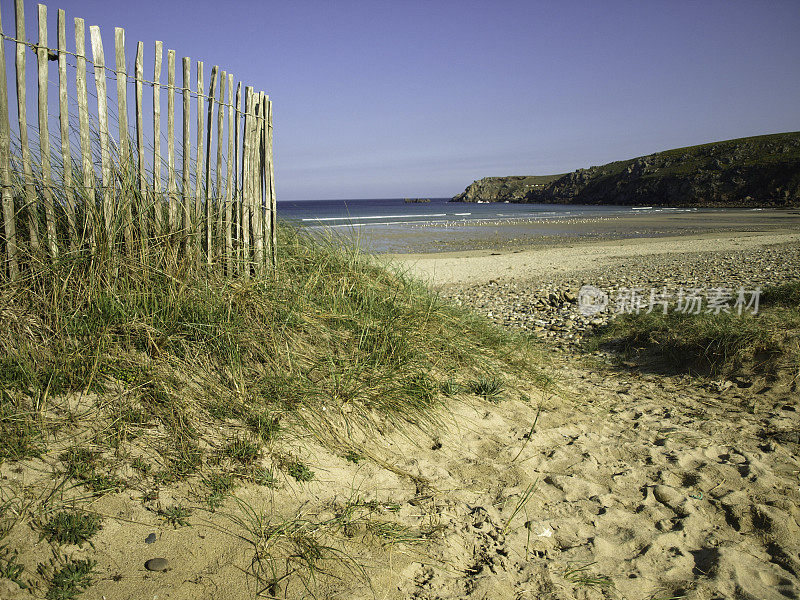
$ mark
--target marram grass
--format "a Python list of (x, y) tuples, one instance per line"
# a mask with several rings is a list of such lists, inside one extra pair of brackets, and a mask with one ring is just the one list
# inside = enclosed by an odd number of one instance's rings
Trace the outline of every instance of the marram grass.
[[(0, 459), (15, 460), (44, 453), (57, 431), (68, 431), (83, 415), (63, 398), (96, 398), (89, 410), (99, 434), (83, 450), (91, 454), (138, 443), (142, 451), (131, 459), (137, 471), (161, 484), (208, 468), (224, 468), (252, 480), (255, 460), (276, 438), (303, 430), (324, 441), (334, 441), (336, 424), (346, 420), (349, 426), (422, 426), (435, 420), (443, 382), (493, 379), (496, 373), (519, 372), (544, 380), (536, 371), (529, 340), (502, 331), (465, 310), (451, 306), (403, 274), (376, 264), (371, 258), (346, 245), (317, 240), (290, 227), (279, 228), (278, 268), (263, 277), (249, 280), (229, 279), (191, 270), (169, 269), (134, 261), (107, 268), (96, 257), (71, 255), (15, 283), (3, 283), (0, 293)], [(120, 487), (109, 461), (85, 461), (87, 470), (74, 476), (97, 493)], [(139, 443), (157, 430), (158, 444)], [(64, 470), (77, 468), (67, 459)]]

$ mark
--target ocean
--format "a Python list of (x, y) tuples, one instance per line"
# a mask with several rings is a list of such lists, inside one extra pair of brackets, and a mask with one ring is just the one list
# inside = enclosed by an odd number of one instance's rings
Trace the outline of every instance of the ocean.
[[(321, 235), (331, 235), (357, 241), (364, 248), (372, 252), (402, 252), (448, 250), (459, 240), (469, 245), (468, 239), (485, 238), (495, 230), (502, 229), (505, 237), (523, 235), (529, 238), (541, 235), (573, 235), (586, 230), (586, 220), (639, 215), (657, 212), (683, 212), (695, 210), (645, 207), (496, 203), (450, 203), (448, 198), (433, 198), (427, 203), (406, 203), (402, 198), (391, 199), (314, 200), (277, 201), (278, 218)], [(525, 230), (516, 232), (516, 225)]]

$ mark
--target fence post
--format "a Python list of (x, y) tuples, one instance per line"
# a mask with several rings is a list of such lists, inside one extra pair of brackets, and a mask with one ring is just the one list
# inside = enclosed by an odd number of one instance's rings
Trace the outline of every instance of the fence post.
[(44, 202), (46, 227), (48, 248), (52, 259), (57, 258), (58, 254), (55, 221), (55, 207), (52, 187), (51, 172), (50, 140), (48, 118), (48, 88), (49, 62), (47, 37), (47, 7), (42, 4), (38, 4), (38, 43), (36, 50), (38, 73), (38, 109), (40, 160), (42, 175), (41, 185)]
[(88, 99), (85, 46), (85, 28), (83, 19), (75, 18), (74, 21), (77, 62), (76, 75), (76, 87), (78, 99), (79, 117), (79, 125), (82, 165), (82, 171), (84, 194), (84, 222), (81, 237), (85, 238), (88, 232), (90, 239), (90, 248), (93, 253), (96, 249), (97, 225), (97, 210), (94, 186), (94, 170), (90, 134), (88, 108)]
[(225, 250), (225, 244), (223, 236), (223, 225), (225, 213), (225, 199), (223, 194), (222, 171), (222, 159), (224, 139), (223, 135), (224, 115), (223, 109), (226, 79), (226, 73), (223, 69), (220, 74), (219, 85), (219, 97), (217, 111), (217, 144), (216, 167), (215, 192), (214, 197), (217, 205), (216, 218), (216, 244), (218, 248), (217, 253), (220, 267), (224, 268), (223, 254)]
[(127, 71), (125, 49), (125, 30), (118, 27), (115, 30), (115, 58), (117, 83), (118, 117), (120, 150), (119, 154), (121, 183), (121, 192), (120, 199), (123, 204), (122, 211), (124, 222), (124, 236), (127, 254), (132, 257), (133, 249), (132, 197), (133, 183), (128, 123), (127, 102)]
[(229, 73), (227, 90), (228, 118), (227, 153), (227, 164), (225, 194), (226, 213), (225, 214), (226, 231), (225, 240), (226, 272), (229, 277), (233, 274), (233, 250), (232, 227), (233, 209), (232, 205), (233, 201), (233, 170), (235, 167), (232, 160), (234, 153), (234, 139), (232, 130), (234, 118), (233, 95), (233, 85), (234, 79), (233, 74)]
[(26, 41), (24, 7), (24, 0), (15, 0), (16, 34), (16, 77), (20, 142), (23, 167), (24, 185), (24, 205), (28, 214), (29, 241), (33, 254), (39, 251), (39, 245), (38, 208), (36, 199), (28, 138), (28, 129), (26, 111)]
[(175, 172), (175, 51), (170, 49), (167, 53), (167, 142), (168, 196), (168, 212), (169, 216), (168, 225), (169, 236), (168, 236), (170, 247), (174, 244), (174, 235), (177, 229), (177, 188)]
[(252, 125), (251, 109), (252, 103), (252, 88), (248, 86), (245, 88), (244, 107), (243, 140), (242, 145), (242, 175), (241, 179), (243, 216), (242, 221), (242, 234), (243, 274), (245, 279), (249, 279), (251, 266), (250, 245), (250, 215), (251, 211), (250, 196), (250, 141), (251, 137), (250, 132)]
[(190, 134), (190, 81), (191, 61), (189, 57), (183, 57), (183, 135), (182, 158), (182, 192), (183, 224), (182, 231), (185, 258), (191, 255), (191, 232), (190, 211), (191, 201), (190, 178), (191, 147)]
[(101, 158), (101, 165), (103, 196), (103, 213), (108, 246), (113, 252), (116, 240), (113, 228), (116, 213), (114, 209), (112, 189), (113, 183), (111, 173), (107, 103), (107, 92), (104, 53), (100, 31), (98, 26), (90, 26), (90, 35), (92, 47), (97, 94)]
[(218, 65), (212, 68), (211, 78), (209, 86), (208, 105), (208, 116), (207, 121), (205, 154), (206, 168), (205, 184), (206, 186), (206, 222), (205, 226), (206, 236), (207, 265), (211, 265), (213, 257), (213, 209), (211, 183), (211, 166), (210, 161), (211, 143), (213, 123), (213, 108), (216, 91), (216, 86), (218, 71)]
[(253, 229), (255, 252), (255, 261), (256, 269), (259, 275), (263, 274), (264, 268), (264, 221), (261, 171), (262, 161), (261, 143), (262, 139), (261, 128), (263, 121), (263, 105), (261, 94), (254, 94), (254, 108), (255, 114), (252, 147), (253, 159), (251, 165), (252, 197), (254, 218), (253, 223)]
[(272, 227), (273, 221), (272, 208), (270, 200), (270, 186), (268, 168), (267, 142), (268, 136), (269, 98), (267, 94), (263, 91), (261, 92), (263, 116), (263, 122), (260, 141), (262, 156), (261, 166), (262, 190), (262, 194), (264, 206), (263, 212), (264, 216), (265, 254), (265, 267), (268, 262), (272, 266), (273, 243), (272, 236)]
[(144, 76), (143, 72), (144, 48), (143, 42), (138, 42), (135, 66), (135, 92), (136, 114), (136, 126), (138, 165), (139, 196), (137, 206), (139, 225), (139, 237), (142, 254), (142, 260), (146, 260), (149, 248), (148, 237), (148, 221), (147, 216), (149, 211), (148, 204), (145, 171), (143, 116), (143, 82)]
[[(11, 178), (11, 167), (10, 128), (5, 55), (3, 38), (2, 17), (0, 13), (0, 173), (2, 189), (2, 204), (6, 250), (6, 259), (8, 266), (8, 276), (13, 282), (19, 278), (19, 266), (17, 252), (17, 243), (13, 184)], [(0, 273), (5, 276), (6, 270), (4, 266)]]
[(268, 100), (267, 103), (268, 109), (267, 132), (267, 152), (269, 175), (269, 183), (270, 217), (271, 221), (270, 228), (272, 252), (271, 259), (273, 269), (277, 268), (277, 214), (273, 158), (273, 121), (272, 102)]
[(66, 49), (66, 18), (64, 10), (59, 9), (57, 19), (58, 43), (59, 100), (59, 117), (62, 155), (62, 178), (66, 202), (65, 209), (67, 218), (69, 245), (70, 250), (75, 251), (78, 244), (75, 215), (75, 199), (72, 187), (72, 173), (71, 152), (69, 136), (68, 91)]
[(154, 215), (155, 232), (158, 237), (163, 237), (165, 221), (164, 214), (165, 209), (162, 197), (161, 182), (162, 165), (161, 152), (161, 103), (160, 98), (163, 46), (162, 41), (156, 41), (154, 49), (154, 69), (153, 102), (154, 157), (153, 162), (153, 193)]
[(196, 104), (197, 118), (196, 149), (196, 175), (195, 204), (193, 230), (193, 234), (195, 250), (195, 264), (199, 267), (202, 255), (202, 225), (203, 221), (202, 212), (203, 177), (204, 171), (203, 166), (204, 150), (203, 152), (204, 129), (204, 65), (203, 61), (198, 61), (196, 66), (197, 74), (197, 100)]
[(236, 257), (237, 271), (241, 273), (243, 269), (243, 192), (241, 182), (241, 169), (240, 165), (241, 153), (241, 94), (241, 82), (238, 82), (236, 92), (235, 119), (234, 165), (235, 182), (234, 187), (236, 209)]

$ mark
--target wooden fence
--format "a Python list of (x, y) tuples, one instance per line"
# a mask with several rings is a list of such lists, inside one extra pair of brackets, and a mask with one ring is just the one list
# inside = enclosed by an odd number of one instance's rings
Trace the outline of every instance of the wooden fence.
[[(2, 188), (2, 216), (0, 278), (16, 279), (37, 265), (73, 253), (85, 252), (106, 257), (149, 258), (160, 256), (219, 271), (228, 276), (248, 277), (275, 265), (275, 196), (272, 154), (272, 104), (265, 93), (235, 82), (233, 75), (213, 66), (206, 89), (203, 62), (197, 61), (193, 81), (190, 57), (182, 58), (182, 86), (176, 87), (176, 51), (166, 50), (166, 83), (162, 81), (164, 57), (162, 41), (154, 42), (152, 80), (146, 80), (144, 43), (138, 42), (132, 72), (126, 56), (125, 31), (116, 27), (114, 39), (114, 69), (107, 68), (100, 28), (89, 26), (91, 58), (87, 57), (84, 19), (74, 18), (74, 50), (67, 50), (67, 20), (64, 10), (57, 11), (57, 48), (48, 46), (47, 6), (38, 4), (38, 43), (27, 42), (23, 0), (15, 0), (15, 36), (6, 35), (0, 14), (0, 177)], [(27, 122), (26, 57), (31, 50), (37, 63), (38, 128)], [(60, 149), (52, 149), (49, 128), (49, 63), (56, 60)], [(15, 48), (16, 96), (18, 131), (11, 130), (4, 43), (9, 39)], [(175, 94), (182, 103), (182, 141), (176, 149)], [(111, 103), (107, 80), (116, 80), (116, 104)], [(166, 95), (166, 133), (162, 128), (162, 90)], [(39, 147), (32, 150), (28, 135), (38, 131)], [(152, 89), (152, 108), (146, 108), (145, 88)], [(96, 97), (97, 114), (90, 114), (89, 98)], [(129, 95), (133, 100), (133, 124), (129, 123)], [(87, 75), (87, 64), (93, 67), (94, 87)], [(145, 144), (146, 134), (152, 134), (152, 143)]]

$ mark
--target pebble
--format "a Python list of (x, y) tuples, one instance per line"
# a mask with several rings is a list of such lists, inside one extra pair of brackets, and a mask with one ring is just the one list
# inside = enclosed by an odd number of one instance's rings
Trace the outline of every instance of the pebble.
[(168, 567), (168, 561), (164, 558), (159, 557), (150, 559), (145, 563), (145, 568), (150, 571), (165, 571)]
[(145, 538), (145, 543), (150, 544), (154, 543), (156, 540), (156, 535), (155, 533), (151, 533)]
[[(486, 284), (454, 285), (441, 288), (439, 294), (459, 305), (472, 307), (497, 324), (510, 329), (528, 331), (534, 336), (551, 340), (556, 348), (564, 350), (581, 345), (584, 336), (616, 317), (613, 304), (605, 312), (589, 315), (580, 314), (576, 293), (584, 283), (593, 285), (608, 293), (612, 302), (621, 288), (639, 288), (646, 311), (651, 289), (676, 294), (679, 288), (709, 290), (722, 287), (735, 290), (741, 287), (747, 290), (795, 281), (800, 270), (800, 248), (786, 244), (724, 253), (710, 251), (686, 254), (651, 255), (626, 258), (625, 263), (612, 264), (603, 268), (556, 276), (520, 281), (513, 278), (492, 280)], [(669, 310), (675, 311), (675, 299), (669, 304)], [(664, 310), (657, 304), (654, 310)], [(746, 382), (736, 382), (740, 388)]]

